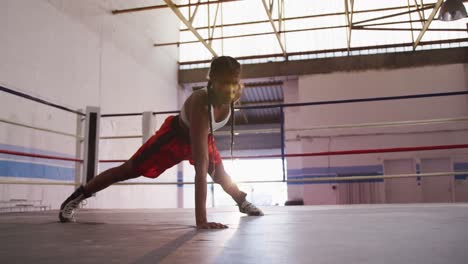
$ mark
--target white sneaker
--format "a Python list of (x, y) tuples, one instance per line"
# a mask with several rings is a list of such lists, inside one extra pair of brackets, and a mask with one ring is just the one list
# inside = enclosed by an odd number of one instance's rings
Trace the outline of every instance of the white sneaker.
[(77, 189), (76, 189), (74, 193), (72, 194), (62, 203), (59, 214), (59, 218), (62, 223), (69, 222), (74, 222), (76, 221), (74, 215), (80, 204), (82, 202), (87, 198), (90, 196), (85, 195), (83, 186), (81, 186)]
[(250, 216), (263, 216), (264, 214), (262, 211), (253, 204), (245, 200), (241, 205), (237, 205), (239, 206), (239, 211), (242, 213), (244, 213)]

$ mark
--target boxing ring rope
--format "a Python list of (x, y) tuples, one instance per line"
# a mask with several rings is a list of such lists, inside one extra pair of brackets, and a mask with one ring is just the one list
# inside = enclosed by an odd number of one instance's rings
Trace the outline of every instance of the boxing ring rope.
[[(140, 116), (143, 114), (141, 113), (120, 113), (118, 114), (104, 114), (100, 116), (103, 117), (119, 117), (136, 116)], [(153, 112), (153, 115), (166, 114), (177, 114), (181, 112), (177, 110), (173, 110), (175, 111), (167, 111)]]
[[(286, 103), (276, 104), (258, 105), (254, 105), (236, 106), (235, 109), (251, 109), (274, 108), (297, 107), (306, 106), (323, 105), (338, 104), (342, 104), (364, 102), (386, 101), (395, 100), (416, 99), (420, 98), (441, 97), (461, 95), (467, 95), (468, 91), (457, 91), (455, 92), (434, 93), (422, 94), (418, 94), (398, 96), (377, 97), (356, 99), (335, 100), (327, 101), (308, 102), (298, 103)], [(141, 116), (143, 113), (119, 113), (117, 114), (104, 114), (100, 116), (104, 118), (107, 117), (118, 117), (137, 116)], [(172, 114), (177, 114), (181, 111), (175, 110), (173, 111), (165, 111), (153, 112), (153, 115)]]
[[(281, 153), (283, 176), (283, 181), (286, 181), (286, 177), (285, 160), (286, 156), (284, 150), (285, 152), (285, 143), (286, 139), (285, 136), (286, 132), (284, 122), (284, 108), (287, 107), (314, 106), (321, 105), (342, 104), (355, 103), (370, 102), (381, 101), (400, 100), (437, 97), (442, 97), (460, 95), (467, 95), (468, 91), (458, 91), (454, 92), (435, 93), (421, 94), (417, 94), (397, 96), (375, 97), (370, 98), (350, 99), (340, 100), (320, 101), (316, 102), (294, 103), (270, 104), (266, 105), (244, 106), (238, 106), (234, 108), (239, 109), (252, 109), (275, 108), (280, 108), (280, 120), (281, 126), (280, 130), (281, 144)], [(142, 115), (142, 113), (122, 113), (118, 114), (114, 114), (102, 115), (102, 117), (114, 117), (131, 116)], [(163, 111), (161, 112), (153, 112), (153, 115), (164, 114), (173, 114), (181, 112), (179, 111)]]
[[(2, 91), (22, 98), (37, 102), (41, 104), (45, 105), (62, 110), (68, 112), (76, 114), (80, 116), (85, 116), (85, 114), (77, 110), (73, 110), (71, 109), (33, 96), (17, 91), (1, 86), (0, 87), (0, 91)], [(28, 128), (35, 130), (52, 133), (61, 135), (75, 138), (80, 140), (84, 140), (84, 137), (73, 134), (55, 130), (30, 125), (5, 119), (0, 117), (0, 123), (5, 123), (17, 126)]]
[(78, 162), (82, 163), (83, 161), (82, 159), (70, 158), (53, 156), (51, 155), (47, 155), (35, 154), (24, 152), (13, 151), (3, 150), (0, 149), (0, 154), (5, 154), (9, 155), (22, 156), (38, 158), (47, 159), (57, 160), (70, 161)]
[(85, 114), (77, 110), (73, 110), (69, 108), (53, 103), (47, 101), (18, 91), (14, 90), (1, 86), (0, 87), (0, 91), (1, 91), (27, 99), (46, 105), (59, 109), (72, 113), (74, 113), (78, 115), (85, 116)]
[[(294, 179), (286, 180), (287, 184), (289, 182), (312, 182), (335, 181), (347, 181), (358, 180), (381, 179), (403, 178), (424, 177), (437, 177), (444, 176), (467, 175), (468, 171), (464, 172), (444, 172), (432, 173), (410, 174), (405, 174), (383, 175), (356, 176), (336, 177), (307, 178), (305, 179)], [(163, 184), (195, 184), (195, 182), (166, 182), (154, 183), (132, 182), (126, 183), (118, 183), (118, 185), (130, 185)], [(282, 180), (254, 181), (236, 181), (234, 182), (242, 184), (259, 183), (282, 183), (286, 182)], [(209, 182), (208, 184), (215, 183), (213, 182)]]
[[(85, 114), (77, 110), (73, 110), (71, 109), (45, 100), (17, 91), (1, 86), (0, 87), (0, 91), (2, 91), (19, 97), (33, 101), (55, 108), (82, 116), (85, 116)], [(84, 138), (75, 134), (68, 133), (60, 131), (34, 126), (18, 122), (11, 121), (0, 117), (0, 122), (27, 128), (40, 131), (48, 132), (61, 135), (75, 138), (81, 140), (85, 139)]]
[(140, 135), (128, 135), (124, 136), (104, 136), (98, 138), (100, 139), (128, 139), (141, 138), (144, 136)]
[[(275, 133), (280, 132), (280, 129), (257, 129), (255, 130), (245, 130), (239, 131), (238, 129), (235, 133), (235, 135), (242, 134), (264, 134)], [(102, 136), (99, 138), (105, 140), (114, 139), (126, 139), (141, 138), (144, 136), (142, 135), (123, 135), (121, 136)], [(226, 131), (218, 131), (217, 130), (216, 135), (230, 135), (230, 132)]]
[(342, 104), (364, 102), (386, 101), (393, 100), (417, 99), (419, 98), (442, 97), (460, 95), (467, 95), (468, 91), (458, 91), (456, 92), (433, 93), (425, 94), (418, 94), (398, 96), (376, 97), (356, 99), (333, 100), (329, 101), (306, 102), (302, 103), (289, 103), (275, 104), (263, 105), (245, 106), (241, 106), (235, 108), (239, 109), (249, 109), (272, 108), (290, 107), (313, 106), (319, 105)]
[[(241, 184), (266, 183), (293, 183), (316, 182), (334, 182), (363, 180), (380, 179), (410, 178), (429, 177), (454, 176), (461, 175), (468, 175), (468, 171), (460, 171), (456, 172), (443, 172), (431, 173), (409, 174), (376, 175), (357, 176), (335, 177), (306, 178), (302, 179), (292, 179), (284, 181), (283, 180), (243, 181), (235, 181), (236, 183)], [(124, 186), (149, 185), (194, 185), (196, 182), (120, 182), (113, 185)], [(0, 184), (11, 184), (20, 185), (24, 184), (43, 185), (75, 185), (75, 182), (51, 182), (29, 181), (12, 181), (0, 180)], [(207, 182), (207, 184), (214, 184), (214, 182)]]
[[(289, 132), (298, 131), (310, 131), (317, 130), (336, 129), (351, 128), (374, 127), (391, 127), (395, 126), (416, 125), (438, 124), (447, 123), (468, 121), (468, 117), (459, 117), (457, 118), (431, 119), (422, 120), (404, 121), (385, 122), (367, 123), (347, 124), (343, 125), (327, 126), (318, 126), (306, 128), (287, 129), (285, 130)], [(64, 132), (50, 129), (42, 128), (35, 126), (27, 125), (22, 123), (10, 121), (2, 118), (0, 118), (0, 122), (41, 131), (72, 137), (81, 140), (85, 138), (74, 134)], [(235, 132), (241, 134), (264, 134), (271, 133), (280, 132), (280, 129), (264, 129), (262, 130), (246, 130), (242, 132)], [(112, 139), (127, 139), (142, 138), (142, 135), (125, 135), (121, 136), (102, 136), (99, 138), (105, 140)], [(231, 134), (228, 132), (220, 131), (216, 133), (219, 135), (226, 135)]]
[(10, 121), (2, 118), (0, 118), (0, 122), (18, 126), (28, 128), (35, 130), (53, 133), (56, 134), (62, 135), (75, 138), (81, 140), (85, 139), (83, 138), (85, 137), (78, 136), (74, 134), (68, 133), (50, 129), (42, 128), (35, 126), (33, 126), (17, 122)]
[[(352, 176), (340, 177), (326, 177), (307, 179), (299, 179), (264, 181), (239, 181), (236, 183), (277, 183), (312, 182), (335, 181), (346, 181), (359, 180), (382, 179), (401, 178), (422, 177), (432, 177), (445, 176), (468, 175), (468, 171), (462, 172), (447, 172), (431, 173), (409, 174), (381, 175)], [(468, 148), (468, 144), (461, 144), (457, 145), (444, 145), (434, 146), (412, 147), (377, 149), (355, 150), (337, 151), (308, 153), (286, 154), (285, 157), (298, 157), (321, 156), (344, 155), (354, 155), (379, 153), (398, 152), (420, 151), (424, 151), (448, 149), (457, 149)], [(74, 185), (74, 182), (50, 182), (28, 181), (10, 181), (0, 180), (0, 184), (24, 184), (47, 185)], [(42, 158), (64, 160), (82, 162), (82, 160), (68, 158), (64, 158), (44, 155), (39, 155), (26, 153), (0, 150), (0, 153), (14, 155)], [(173, 185), (194, 184), (194, 182), (156, 182), (152, 183), (144, 182), (127, 182), (125, 183), (117, 183), (117, 185)], [(261, 158), (269, 158), (282, 157), (278, 154), (276, 155), (240, 156), (234, 158), (244, 159)], [(100, 160), (101, 163), (110, 162), (124, 162), (127, 160)], [(208, 184), (212, 184), (215, 182), (208, 182)]]
[(347, 124), (343, 125), (325, 126), (318, 126), (306, 128), (286, 129), (286, 131), (311, 131), (316, 130), (335, 129), (352, 128), (375, 127), (390, 127), (397, 126), (414, 125), (418, 125), (439, 124), (446, 123), (459, 122), (468, 121), (468, 117), (460, 117), (456, 118), (451, 118), (431, 119), (421, 120), (405, 121), (383, 122), (367, 123)]
[[(346, 181), (354, 180), (414, 177), (427, 177), (463, 175), (467, 175), (468, 172), (449, 172), (418, 174), (382, 175), (351, 176), (343, 177), (326, 177), (307, 179), (296, 179), (286, 180), (284, 161), (285, 158), (319, 156), (346, 155), (372, 154), (379, 153), (421, 151), (468, 148), (468, 144), (429, 146), (389, 148), (379, 149), (349, 150), (308, 153), (300, 153), (284, 154), (285, 131), (295, 131), (346, 128), (365, 127), (395, 126), (419, 124), (434, 124), (438, 123), (467, 121), (468, 117), (464, 117), (424, 120), (369, 123), (341, 125), (337, 126), (320, 126), (309, 128), (284, 130), (284, 107), (292, 107), (322, 105), (379, 101), (395, 100), (450, 96), (459, 95), (467, 95), (468, 91), (453, 92), (424, 94), (383, 97), (325, 101), (298, 103), (274, 104), (269, 105), (241, 106), (235, 108), (240, 109), (281, 108), (281, 137), (282, 141), (281, 154), (265, 155), (235, 156), (232, 158), (239, 159), (270, 158), (282, 158), (283, 162), (283, 180), (263, 181), (246, 181), (237, 183), (298, 182)], [(0, 90), (12, 94), (44, 104), (60, 109), (80, 115), (86, 114), (60, 106), (35, 97), (0, 86)], [(40, 155), (14, 151), (0, 150), (2, 154), (71, 161), (83, 163), (83, 159), (65, 158), (47, 155)], [(0, 180), (0, 184), (27, 184), (50, 185), (75, 185), (75, 182), (51, 182), (29, 181), (8, 181)], [(0, 121), (11, 124), (48, 132), (74, 137), (82, 140), (81, 137), (71, 134), (53, 130), (35, 127), (10, 121), (1, 118)], [(161, 182), (149, 183), (130, 182), (126, 183), (118, 183), (118, 185), (166, 185), (195, 184), (192, 182)], [(100, 139), (112, 139), (141, 138), (143, 135), (128, 135), (126, 136), (112, 136), (100, 137)], [(100, 115), (104, 117), (141, 116), (143, 113), (123, 113), (119, 114), (112, 114)], [(180, 111), (163, 111), (161, 112), (152, 112), (153, 115), (166, 114), (176, 114)], [(109, 163), (124, 162), (127, 160), (98, 160), (102, 163)], [(213, 184), (212, 181), (207, 184)]]
[[(77, 147), (85, 142), (85, 137), (79, 135), (81, 128), (82, 121), (86, 121), (87, 115), (79, 110), (74, 110), (64, 106), (59, 105), (55, 103), (17, 91), (1, 86), (0, 87), (0, 91), (25, 99), (57, 109), (77, 115), (76, 120), (77, 128), (76, 126), (77, 134), (70, 133), (32, 125), (0, 118), (0, 123), (3, 123), (26, 128), (38, 131), (46, 132), (63, 136), (74, 138), (76, 141)], [(25, 152), (6, 150), (0, 149), (0, 154), (28, 157), (44, 159), (75, 162), (75, 168), (83, 165), (84, 161), (83, 159), (75, 158), (61, 157), (50, 155), (36, 154)], [(47, 182), (39, 181), (25, 181), (21, 183), (23, 181), (7, 181), (1, 180), (0, 184), (23, 184), (46, 185), (67, 185), (76, 186), (78, 183), (74, 181), (72, 182), (68, 182), (60, 181), (54, 182), (54, 180), (47, 179)], [(76, 171), (82, 171), (78, 169)], [(76, 177), (79, 173), (77, 172)]]
[[(387, 153), (399, 152), (422, 151), (438, 150), (453, 149), (457, 149), (468, 148), (468, 144), (459, 144), (455, 145), (439, 145), (431, 146), (409, 147), (390, 148), (374, 149), (353, 150), (333, 151), (324, 152), (306, 153), (302, 153), (284, 154), (285, 157), (299, 157), (324, 156), (347, 155), (360, 155), (364, 154)], [(283, 155), (279, 154), (271, 154), (269, 155), (251, 155), (233, 156), (232, 158), (237, 159), (245, 159), (268, 158), (279, 158), (283, 156)], [(119, 163), (127, 161), (125, 160), (109, 160), (105, 159), (103, 160), (99, 160), (100, 163)], [(230, 156), (223, 156), (222, 159), (231, 158)]]
[[(455, 149), (468, 148), (468, 144), (460, 144), (456, 145), (444, 145), (432, 146), (410, 147), (391, 148), (375, 149), (355, 150), (333, 151), (324, 152), (308, 153), (285, 154), (284, 157), (300, 157), (323, 156), (350, 155), (372, 154), (379, 153), (407, 152), (414, 151), (427, 151), (432, 150)], [(278, 158), (283, 156), (279, 154), (273, 154), (271, 155), (267, 155), (257, 156), (253, 155), (249, 156), (235, 156), (232, 158), (243, 159), (249, 159), (261, 157), (262, 158)]]

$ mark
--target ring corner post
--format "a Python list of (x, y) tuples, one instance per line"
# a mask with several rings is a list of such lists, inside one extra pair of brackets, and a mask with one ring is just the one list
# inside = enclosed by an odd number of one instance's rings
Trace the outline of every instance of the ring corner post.
[(82, 179), (81, 183), (85, 184), (91, 180), (97, 173), (98, 161), (99, 134), (100, 128), (100, 118), (101, 116), (99, 107), (86, 106), (86, 116), (84, 136), (84, 155)]

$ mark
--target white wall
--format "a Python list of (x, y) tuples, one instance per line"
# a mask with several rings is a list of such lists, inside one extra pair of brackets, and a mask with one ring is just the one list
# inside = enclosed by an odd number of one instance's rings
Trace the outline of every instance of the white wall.
[[(0, 1), (0, 85), (36, 96), (73, 109), (83, 109), (88, 105), (99, 106), (103, 114), (116, 113), (172, 110), (178, 108), (177, 60), (178, 52), (176, 47), (153, 48), (152, 43), (178, 40), (179, 21), (170, 9), (165, 9), (117, 15), (112, 15), (110, 10), (159, 4), (164, 1), (128, 1), (122, 0), (102, 1), (44, 0), (38, 1), (16, 0)], [(0, 93), (0, 117), (9, 120), (76, 134), (76, 115), (3, 93)], [(75, 156), (75, 139), (0, 123), (0, 142), (3, 148), (19, 148), (23, 151), (69, 156)], [(151, 187), (112, 187), (109, 191), (101, 192), (88, 205), (92, 207), (176, 207), (176, 194), (167, 188)], [(0, 200), (15, 198), (40, 199), (56, 208), (71, 191), (72, 187), (50, 187), (1, 185)], [(103, 119), (101, 125), (101, 135), (121, 135), (141, 133), (140, 117)], [(110, 142), (101, 142), (100, 159), (127, 159), (142, 143), (138, 140), (114, 140)], [(51, 162), (42, 160), (3, 155), (1, 159), (10, 161), (20, 161), (26, 164)], [(73, 170), (75, 164), (50, 163), (49, 170), (61, 166)], [(33, 175), (25, 178), (38, 179)]]
[[(376, 102), (300, 107), (286, 112), (287, 138), (286, 146), (293, 151), (311, 152), (420, 146), (466, 144), (468, 135), (468, 123), (464, 122), (429, 125), (415, 125), (396, 127), (307, 130), (314, 127), (381, 122), (401, 121), (459, 117), (468, 116), (468, 96), (457, 96)], [(348, 72), (303, 76), (299, 77), (297, 88), (297, 102), (321, 101), (434, 93), (467, 90), (466, 65), (458, 64), (457, 65), (432, 66), (391, 70), (377, 70), (361, 72)], [(326, 156), (288, 159), (288, 164), (298, 163), (297, 159), (302, 160), (302, 169), (307, 170), (316, 177), (330, 175), (336, 175), (337, 171), (346, 174), (346, 167), (351, 171), (357, 168), (379, 170), (378, 166), (382, 166), (384, 160), (406, 158), (413, 158), (418, 163), (420, 158), (437, 157), (451, 157), (453, 161), (461, 163), (468, 162), (468, 151), (460, 149), (417, 152), (369, 154), (363, 155)], [(334, 183), (323, 183), (321, 184), (303, 184), (303, 198), (308, 204), (338, 203), (338, 189), (333, 189)], [(299, 190), (291, 190), (289, 197), (300, 196)], [(459, 189), (459, 193), (465, 190)]]
[[(284, 82), (283, 86), (284, 98), (284, 103), (293, 103), (302, 102), (299, 96), (298, 81), (296, 78)], [(296, 180), (301, 179), (303, 166), (302, 162), (303, 158), (295, 158), (293, 159), (287, 159), (288, 176), (288, 180)], [(300, 127), (302, 121), (297, 117), (302, 109), (295, 107), (284, 108), (285, 120), (285, 128), (291, 128)], [(288, 195), (288, 200), (303, 200), (303, 191), (304, 185), (299, 183), (291, 183), (287, 185)], [(286, 138), (285, 147), (285, 153), (302, 153), (302, 143), (294, 139), (292, 133), (289, 138)]]

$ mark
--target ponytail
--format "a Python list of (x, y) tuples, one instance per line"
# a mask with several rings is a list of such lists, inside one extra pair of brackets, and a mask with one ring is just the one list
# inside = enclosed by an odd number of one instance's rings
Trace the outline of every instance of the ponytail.
[[(214, 150), (214, 140), (213, 121), (213, 117), (211, 113), (212, 111), (212, 105), (211, 101), (213, 96), (212, 85), (211, 81), (209, 80), (207, 85), (208, 105), (209, 126), (210, 128), (210, 135), (208, 144), (211, 145), (211, 149)], [(208, 148), (209, 161), (212, 165), (212, 170), (211, 175), (213, 175), (214, 177), (215, 171), (215, 164), (214, 155), (211, 155), (211, 158), (209, 153), (210, 153), (209, 149)]]

